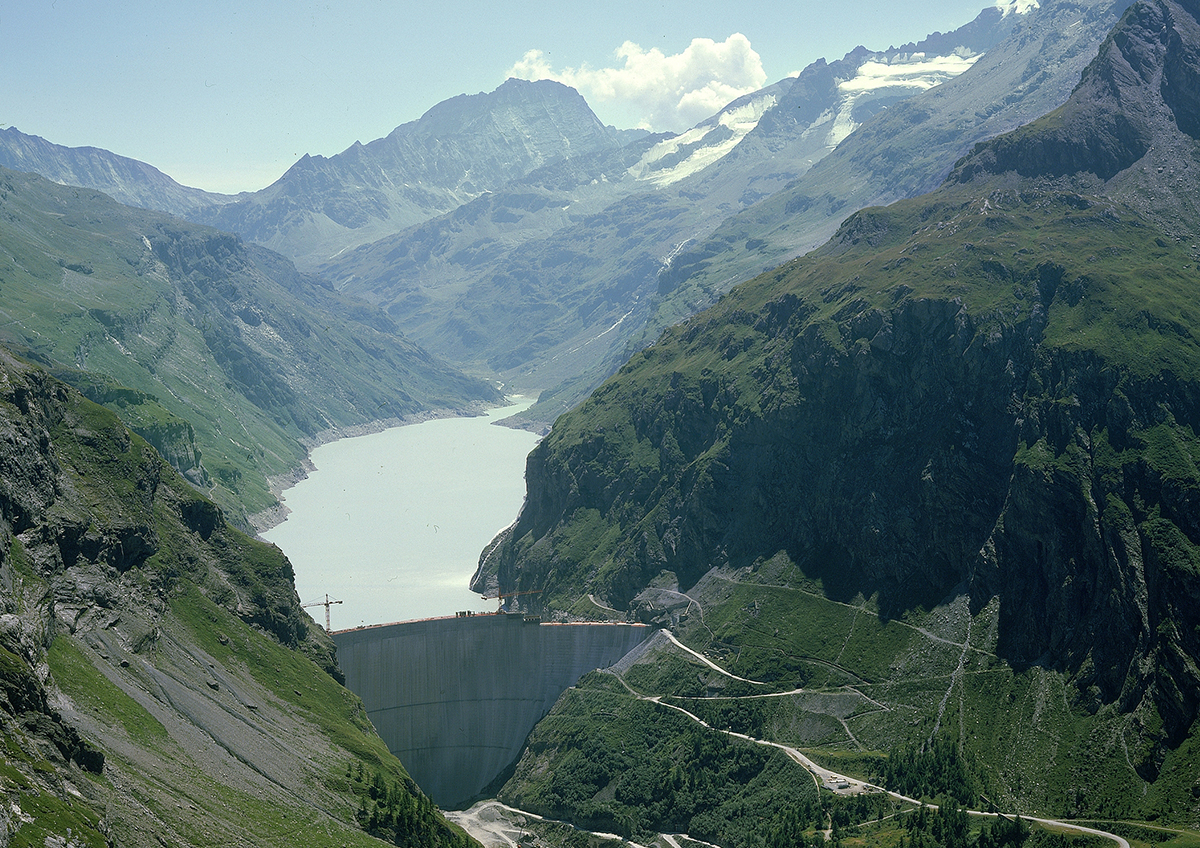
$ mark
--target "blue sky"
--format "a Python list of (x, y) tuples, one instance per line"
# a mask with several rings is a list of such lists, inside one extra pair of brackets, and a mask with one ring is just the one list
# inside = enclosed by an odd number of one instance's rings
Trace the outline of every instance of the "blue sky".
[(951, 30), (974, 18), (991, 0), (944, 0), (938, 3), (866, 0), (765, 2), (576, 2), (509, 4), (364, 0), (332, 3), (212, 0), (202, 3), (71, 0), (0, 0), (0, 123), (69, 146), (93, 145), (148, 162), (185, 184), (216, 191), (254, 190), (271, 183), (304, 153), (328, 155), (384, 135), (450, 96), (492, 90), (510, 75), (554, 75), (575, 80), (601, 119), (621, 127), (643, 124), (655, 129), (680, 129), (711, 102), (752, 85), (773, 82), (820, 58), (837, 59), (860, 43), (874, 50), (919, 40), (930, 32)]

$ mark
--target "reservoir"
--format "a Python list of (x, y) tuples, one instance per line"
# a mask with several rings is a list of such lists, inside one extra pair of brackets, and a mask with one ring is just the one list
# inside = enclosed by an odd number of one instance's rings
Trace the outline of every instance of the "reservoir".
[[(339, 598), (344, 603), (330, 607), (332, 629), (449, 615), (461, 610), (496, 611), (496, 600), (485, 601), (467, 588), (482, 549), (499, 532), (514, 521), (523, 502), (525, 458), (539, 440), (535, 434), (493, 424), (530, 406), (532, 398), (511, 398), (518, 403), (478, 417), (438, 419), (329, 443), (314, 449), (310, 458), (317, 469), (281, 496), (290, 513), (285, 521), (260, 535), (281, 548), (294, 566), (296, 588), (303, 603)], [(312, 605), (307, 611), (323, 625), (324, 608)]]

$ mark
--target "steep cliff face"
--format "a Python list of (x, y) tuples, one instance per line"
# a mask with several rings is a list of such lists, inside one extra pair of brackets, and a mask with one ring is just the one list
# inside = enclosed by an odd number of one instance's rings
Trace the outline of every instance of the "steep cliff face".
[(379, 844), (368, 832), (435, 845), (465, 845), (468, 840), (450, 829), (373, 732), (359, 701), (336, 683), (332, 643), (298, 606), (290, 564), (277, 549), (252, 540), (229, 526), (217, 506), (195, 492), (146, 442), (126, 429), (117, 417), (41, 371), (0, 350), (0, 732), (5, 744), (0, 760), (0, 836), (5, 844), (148, 845), (265, 844), (302, 826), (309, 844)]

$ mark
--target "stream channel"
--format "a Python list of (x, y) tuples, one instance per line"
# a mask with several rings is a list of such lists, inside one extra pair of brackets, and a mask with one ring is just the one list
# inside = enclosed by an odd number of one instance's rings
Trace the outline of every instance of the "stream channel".
[[(524, 461), (539, 439), (534, 433), (493, 424), (530, 406), (533, 398), (509, 398), (515, 404), (478, 417), (437, 419), (318, 446), (310, 456), (317, 469), (281, 496), (290, 513), (285, 521), (260, 535), (281, 548), (293, 564), (298, 595), (304, 603), (324, 601), (326, 596), (344, 602), (330, 607), (332, 629), (450, 615), (462, 610), (495, 611), (496, 600), (485, 601), (467, 587), (482, 550), (495, 535), (515, 520), (525, 496)], [(315, 620), (324, 625), (323, 604), (307, 608)]]

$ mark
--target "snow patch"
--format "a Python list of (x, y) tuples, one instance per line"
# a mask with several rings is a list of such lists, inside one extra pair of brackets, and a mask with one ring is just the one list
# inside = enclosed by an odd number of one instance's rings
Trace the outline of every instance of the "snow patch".
[(883, 88), (899, 87), (926, 90), (960, 74), (972, 66), (982, 54), (964, 55), (957, 53), (946, 56), (929, 57), (922, 53), (902, 54), (891, 61), (867, 61), (860, 66), (854, 78), (839, 83), (839, 90), (844, 94), (851, 94), (876, 91)]
[[(959, 75), (971, 67), (982, 56), (960, 48), (947, 56), (930, 56), (922, 52), (898, 55), (891, 58), (882, 57), (865, 62), (859, 67), (854, 77), (837, 83), (841, 100), (826, 142), (830, 148), (834, 147), (862, 124), (854, 118), (855, 108), (876, 98), (893, 94), (906, 96), (930, 89)], [(1032, 2), (1032, 0), (1012, 0), (1012, 2)]]
[(995, 7), (1001, 11), (1003, 16), (1006, 16), (1013, 13), (1020, 15), (1025, 15), (1032, 11), (1040, 8), (1039, 0), (996, 0)]
[[(664, 187), (700, 171), (727, 155), (758, 123), (764, 114), (777, 104), (776, 95), (765, 95), (739, 107), (718, 114), (715, 122), (702, 125), (654, 145), (627, 172), (636, 179), (651, 182), (658, 187)], [(665, 168), (656, 164), (677, 154), (684, 148), (693, 145), (700, 145), (680, 161)], [(720, 126), (730, 131), (721, 141), (707, 145), (701, 145), (702, 140)]]

